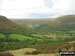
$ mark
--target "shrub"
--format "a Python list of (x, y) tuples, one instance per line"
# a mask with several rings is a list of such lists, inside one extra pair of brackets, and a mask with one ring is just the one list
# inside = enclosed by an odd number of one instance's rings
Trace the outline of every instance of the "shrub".
[(13, 54), (9, 53), (0, 53), (0, 56), (15, 56)]

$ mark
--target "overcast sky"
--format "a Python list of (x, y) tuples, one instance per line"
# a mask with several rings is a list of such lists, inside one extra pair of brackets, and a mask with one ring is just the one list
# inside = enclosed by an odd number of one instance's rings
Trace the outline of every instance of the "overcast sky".
[(44, 18), (55, 17), (63, 15), (74, 14), (75, 14), (75, 0), (0, 0), (0, 15), (3, 15), (9, 18)]

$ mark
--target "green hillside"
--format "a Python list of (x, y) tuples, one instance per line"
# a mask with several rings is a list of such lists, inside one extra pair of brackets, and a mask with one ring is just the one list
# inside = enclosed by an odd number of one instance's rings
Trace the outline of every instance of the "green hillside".
[(75, 23), (75, 15), (67, 15), (59, 17), (58, 17), (56, 21), (60, 24), (66, 24), (70, 23), (72, 23), (70, 24)]

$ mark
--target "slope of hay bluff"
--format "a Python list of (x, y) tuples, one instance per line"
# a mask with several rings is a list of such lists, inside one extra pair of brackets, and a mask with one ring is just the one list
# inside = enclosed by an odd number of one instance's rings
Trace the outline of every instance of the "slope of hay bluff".
[(6, 28), (16, 26), (16, 24), (15, 24), (6, 17), (4, 16), (0, 16), (0, 28)]

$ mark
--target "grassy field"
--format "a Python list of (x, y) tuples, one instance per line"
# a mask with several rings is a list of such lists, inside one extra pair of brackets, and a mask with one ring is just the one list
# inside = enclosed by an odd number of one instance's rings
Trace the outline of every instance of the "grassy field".
[(5, 36), (5, 35), (0, 33), (0, 38), (4, 38)]
[(8, 36), (10, 37), (9, 38), (21, 40), (28, 39), (32, 39), (32, 38), (27, 36), (16, 34), (12, 34)]

